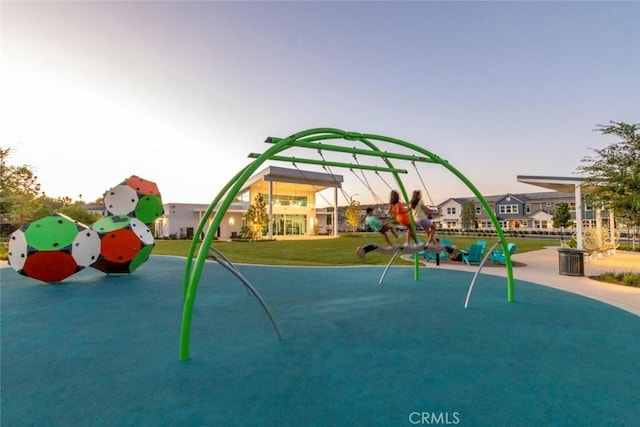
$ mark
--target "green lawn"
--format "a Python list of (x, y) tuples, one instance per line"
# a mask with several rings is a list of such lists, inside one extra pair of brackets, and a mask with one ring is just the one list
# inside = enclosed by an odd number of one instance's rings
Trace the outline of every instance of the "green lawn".
[[(381, 235), (377, 233), (355, 233), (333, 239), (269, 241), (251, 242), (215, 242), (214, 246), (230, 260), (235, 263), (249, 263), (273, 265), (315, 265), (319, 266), (334, 265), (386, 265), (391, 257), (375, 252), (369, 253), (364, 261), (360, 260), (355, 254), (356, 247), (368, 243), (385, 244)], [(191, 242), (183, 240), (158, 240), (152, 254), (186, 256)], [(516, 254), (540, 249), (546, 246), (559, 246), (559, 239), (509, 238), (507, 242), (514, 242), (517, 246)], [(469, 244), (477, 242), (478, 237), (454, 237), (449, 239), (459, 248), (466, 248)], [(497, 239), (487, 239), (487, 247), (491, 246)], [(394, 263), (408, 264), (398, 257)]]

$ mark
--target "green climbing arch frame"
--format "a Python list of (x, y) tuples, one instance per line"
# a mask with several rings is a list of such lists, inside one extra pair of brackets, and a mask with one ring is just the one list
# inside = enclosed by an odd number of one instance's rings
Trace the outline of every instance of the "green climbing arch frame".
[[(461, 173), (447, 161), (420, 146), (398, 139), (380, 135), (352, 132), (331, 128), (316, 128), (302, 131), (285, 138), (269, 137), (266, 142), (273, 144), (261, 154), (251, 153), (253, 161), (242, 169), (228, 182), (210, 204), (193, 236), (200, 236), (209, 218), (216, 208), (214, 216), (197, 253), (198, 238), (194, 237), (188, 252), (183, 281), (184, 302), (180, 338), (180, 361), (189, 360), (190, 336), (193, 310), (198, 286), (203, 267), (216, 233), (231, 203), (247, 181), (266, 160), (291, 160), (296, 158), (279, 156), (278, 154), (292, 147), (339, 152), (368, 156), (380, 157), (387, 166), (386, 170), (391, 173), (405, 200), (408, 201), (408, 195), (399, 175), (402, 170), (395, 168), (391, 160), (405, 160), (438, 164), (451, 172), (467, 186), (478, 199), (488, 214), (495, 228), (505, 254), (507, 274), (507, 302), (515, 301), (513, 270), (506, 240), (498, 220), (490, 206), (475, 186)], [(381, 151), (373, 141), (403, 147), (416, 154), (405, 154), (386, 151)], [(362, 144), (364, 148), (349, 147), (348, 145), (355, 142)], [(327, 144), (322, 141), (335, 140), (335, 144)], [(340, 142), (346, 145), (335, 145)], [(379, 168), (369, 167), (374, 170)]]

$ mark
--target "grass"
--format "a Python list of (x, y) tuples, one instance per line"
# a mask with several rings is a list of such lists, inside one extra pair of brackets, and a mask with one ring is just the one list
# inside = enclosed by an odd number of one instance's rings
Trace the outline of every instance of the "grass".
[[(363, 263), (354, 254), (355, 248), (360, 245), (371, 242), (384, 245), (384, 239), (377, 233), (348, 233), (336, 239), (295, 240), (250, 242), (215, 242), (216, 248), (234, 262), (279, 265), (355, 265)], [(187, 240), (157, 240), (153, 253), (164, 255), (186, 256), (191, 242)], [(507, 240), (517, 245), (517, 253), (521, 253), (541, 249), (546, 246), (559, 246), (559, 239), (515, 238), (508, 236)], [(473, 237), (457, 237), (449, 238), (458, 248), (465, 248), (483, 238)], [(368, 255), (365, 264), (386, 264), (389, 260), (388, 256), (382, 255), (374, 252)], [(8, 260), (8, 242), (0, 242), (0, 260)], [(495, 242), (496, 238), (487, 238), (488, 248)], [(620, 246), (620, 250), (633, 250), (633, 248)], [(396, 263), (405, 263), (403, 260)]]
[[(334, 239), (283, 240), (252, 242), (238, 242), (216, 241), (214, 246), (233, 262), (272, 265), (287, 265), (334, 266), (357, 265), (387, 265), (390, 256), (373, 252), (368, 254), (364, 262), (355, 256), (355, 250), (358, 246), (369, 243), (386, 244), (379, 233), (348, 233)], [(188, 240), (157, 240), (152, 254), (181, 256), (186, 258), (191, 242)], [(517, 245), (516, 254), (541, 249), (546, 246), (559, 246), (559, 239), (515, 238), (510, 237), (506, 240)], [(476, 237), (460, 237), (456, 236), (450, 239), (454, 245), (460, 248), (465, 248), (480, 239)], [(8, 242), (0, 242), (0, 260), (7, 260)], [(487, 241), (488, 248), (497, 240), (490, 237)], [(393, 263), (406, 265), (406, 262), (398, 258)]]
[[(369, 243), (385, 244), (381, 235), (377, 233), (352, 233), (333, 239), (283, 240), (252, 242), (231, 242), (223, 241), (215, 242), (215, 247), (231, 261), (237, 263), (247, 263), (273, 265), (343, 266), (348, 265), (386, 265), (389, 261), (389, 256), (375, 252), (369, 253), (364, 261), (359, 259), (355, 254), (355, 250), (358, 246)], [(186, 256), (191, 242), (184, 240), (158, 240), (152, 254)], [(546, 246), (559, 246), (559, 240), (553, 239), (508, 238), (508, 241), (517, 244), (517, 253), (526, 252), (541, 249)], [(477, 241), (478, 237), (454, 237), (451, 241), (456, 247), (465, 248)], [(407, 265), (407, 262), (398, 258), (393, 263)], [(486, 241), (489, 248), (496, 240)]]
[[(355, 250), (358, 246), (369, 243), (386, 244), (379, 233), (354, 233), (343, 235), (334, 239), (282, 240), (251, 242), (240, 242), (216, 241), (214, 247), (234, 263), (246, 263), (270, 265), (346, 266), (353, 265), (386, 265), (389, 261), (389, 256), (373, 252), (368, 254), (365, 260), (360, 260), (355, 254)], [(189, 240), (157, 240), (152, 253), (158, 255), (169, 255), (186, 257), (191, 243)], [(604, 282), (627, 286), (640, 287), (640, 273), (628, 272), (617, 273), (607, 272), (591, 278)], [(516, 243), (517, 247), (516, 254), (542, 249), (546, 246), (559, 246), (558, 239), (508, 238), (508, 242)], [(455, 247), (464, 248), (477, 241), (478, 237), (455, 237), (450, 239)], [(8, 260), (8, 242), (0, 242), (0, 260)], [(407, 265), (407, 262), (397, 257), (393, 264)], [(497, 239), (486, 240), (489, 248)]]

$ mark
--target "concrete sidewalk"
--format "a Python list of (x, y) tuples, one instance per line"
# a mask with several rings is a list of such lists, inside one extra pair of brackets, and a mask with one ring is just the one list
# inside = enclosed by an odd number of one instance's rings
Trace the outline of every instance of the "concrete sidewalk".
[[(531, 282), (563, 290), (601, 301), (625, 310), (640, 316), (640, 288), (604, 283), (588, 278), (606, 272), (640, 272), (640, 253), (625, 251), (616, 251), (615, 255), (606, 256), (593, 260), (585, 261), (585, 276), (568, 276), (559, 274), (558, 247), (549, 247), (545, 249), (512, 255), (512, 261), (524, 264), (524, 266), (514, 267), (514, 279)], [(445, 261), (439, 267), (433, 262), (422, 264), (431, 268), (445, 268), (473, 272), (477, 271), (478, 266), (468, 266), (464, 263)], [(481, 273), (506, 277), (506, 268), (497, 266), (484, 266)]]

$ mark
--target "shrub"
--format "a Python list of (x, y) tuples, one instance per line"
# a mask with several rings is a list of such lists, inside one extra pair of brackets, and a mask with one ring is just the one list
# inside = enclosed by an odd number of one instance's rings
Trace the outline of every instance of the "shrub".
[(8, 258), (8, 243), (6, 242), (0, 242), (0, 260), (6, 261)]
[(615, 283), (618, 281), (615, 273), (611, 272), (606, 272), (602, 274), (597, 278), (601, 281), (609, 283)]
[(596, 277), (597, 280), (608, 283), (612, 283), (627, 286), (640, 287), (640, 273), (628, 272), (622, 272), (618, 273), (612, 272), (605, 272)]
[(627, 286), (640, 287), (640, 274), (636, 273), (628, 272), (624, 273), (623, 274), (621, 280), (622, 283)]

